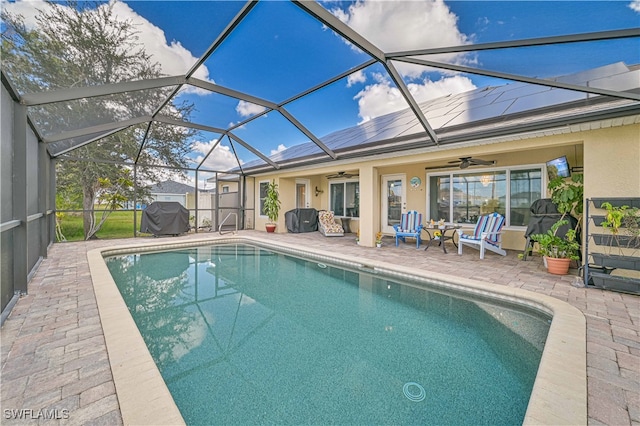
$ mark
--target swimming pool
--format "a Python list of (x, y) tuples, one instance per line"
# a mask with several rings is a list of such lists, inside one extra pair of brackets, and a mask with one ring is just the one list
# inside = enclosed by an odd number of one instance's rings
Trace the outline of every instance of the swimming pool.
[[(586, 367), (584, 328), (584, 316), (574, 308), (556, 299), (514, 288), (502, 287), (465, 279), (453, 279), (443, 275), (434, 274), (436, 287), (448, 287), (473, 299), (484, 298), (496, 298), (552, 314), (553, 320), (536, 379), (524, 422), (530, 424), (586, 423)], [(183, 421), (140, 336), (108, 272), (103, 257), (112, 255), (211, 244), (212, 238), (159, 244), (130, 244), (118, 247), (93, 250), (88, 253), (94, 287), (123, 418), (126, 423), (156, 423), (173, 424)], [(334, 254), (284, 243), (278, 243), (280, 249), (291, 254), (299, 254), (303, 251), (315, 261), (333, 261), (350, 267), (354, 265), (403, 278), (424, 275), (424, 271), (416, 270), (343, 254), (338, 259)], [(273, 240), (252, 237), (220, 237), (217, 242), (224, 243), (248, 242), (265, 246), (273, 245)], [(401, 386), (403, 398), (420, 398), (422, 391), (408, 381)], [(429, 383), (416, 382), (425, 389), (425, 401), (429, 400)]]
[(367, 271), (346, 269), (275, 252), (255, 246), (234, 244), (207, 246), (156, 253), (133, 254), (108, 258), (106, 262), (152, 355), (187, 424), (265, 424), (522, 424), (549, 326), (549, 317), (532, 309), (525, 311), (477, 299), (472, 301), (449, 294), (400, 283)]

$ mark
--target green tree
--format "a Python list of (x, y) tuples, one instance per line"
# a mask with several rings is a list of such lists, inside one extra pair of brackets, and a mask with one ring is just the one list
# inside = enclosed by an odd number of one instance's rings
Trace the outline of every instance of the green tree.
[[(48, 2), (47, 7), (40, 10), (36, 18), (37, 25), (32, 28), (26, 26), (23, 17), (2, 11), (2, 19), (5, 25), (2, 35), (2, 67), (20, 93), (34, 93), (77, 87), (104, 85), (127, 81), (145, 80), (163, 76), (160, 65), (152, 60), (141, 44), (134, 24), (115, 15), (112, 2), (72, 2), (63, 4)], [(93, 238), (106, 218), (94, 209), (97, 204), (111, 211), (122, 205), (122, 196), (133, 196), (132, 187), (124, 184), (132, 181), (133, 165), (137, 165), (136, 175), (139, 182), (155, 182), (179, 171), (187, 165), (186, 155), (191, 149), (190, 141), (195, 131), (182, 127), (155, 124), (151, 126), (143, 125), (127, 127), (96, 142), (90, 142), (95, 135), (71, 138), (47, 144), (49, 151), (53, 156), (60, 156), (56, 166), (58, 177), (58, 191), (64, 194), (64, 200), (78, 199), (72, 194), (82, 194), (85, 239)], [(28, 112), (40, 133), (46, 136), (77, 129), (151, 115), (169, 96), (174, 87), (164, 87), (154, 89), (133, 91), (71, 101), (54, 103), (30, 108)], [(194, 105), (169, 103), (162, 111), (163, 115), (176, 119), (188, 120)]]

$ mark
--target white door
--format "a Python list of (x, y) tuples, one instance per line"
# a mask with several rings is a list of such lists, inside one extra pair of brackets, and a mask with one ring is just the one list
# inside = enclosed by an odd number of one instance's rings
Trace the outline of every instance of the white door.
[(305, 179), (296, 179), (296, 208), (310, 208), (310, 181)]
[(406, 174), (398, 174), (396, 175), (383, 175), (381, 188), (382, 192), (381, 196), (382, 204), (381, 221), (382, 219), (382, 232), (387, 233), (396, 233), (392, 226), (400, 223), (402, 213), (406, 212)]

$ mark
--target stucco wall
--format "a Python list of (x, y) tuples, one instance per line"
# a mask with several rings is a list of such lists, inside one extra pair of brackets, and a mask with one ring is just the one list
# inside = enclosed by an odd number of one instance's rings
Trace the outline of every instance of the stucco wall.
[(585, 136), (585, 171), (585, 194), (585, 198), (602, 197), (620, 197), (631, 196), (636, 197), (640, 196), (640, 125), (635, 125), (588, 132)]
[[(640, 196), (640, 125), (633, 125), (539, 137), (524, 138), (519, 140), (462, 147), (454, 149), (440, 148), (431, 148), (365, 160), (306, 167), (299, 170), (292, 170), (257, 177), (256, 181), (276, 179), (280, 186), (284, 213), (295, 205), (294, 181), (296, 177), (311, 179), (312, 190), (316, 185), (325, 192), (316, 197), (312, 195), (312, 207), (319, 209), (328, 209), (328, 181), (325, 175), (339, 171), (354, 171), (360, 173), (361, 203), (367, 202), (371, 211), (360, 216), (361, 244), (373, 246), (373, 237), (380, 228), (380, 184), (382, 175), (403, 173), (407, 177), (407, 209), (427, 213), (427, 176), (430, 171), (424, 167), (441, 165), (461, 157), (472, 156), (496, 161), (496, 168), (525, 165), (543, 165), (546, 161), (566, 154), (571, 167), (584, 166), (586, 196)], [(508, 249), (523, 250), (525, 241), (523, 236), (525, 227), (511, 227), (505, 229), (503, 246)], [(418, 188), (411, 188), (408, 181), (414, 176), (421, 177), (422, 183)], [(283, 213), (279, 221), (279, 232), (286, 232)], [(264, 229), (264, 220), (257, 216), (256, 229)], [(352, 229), (357, 229), (359, 223), (355, 220)], [(544, 183), (546, 189), (546, 176)]]

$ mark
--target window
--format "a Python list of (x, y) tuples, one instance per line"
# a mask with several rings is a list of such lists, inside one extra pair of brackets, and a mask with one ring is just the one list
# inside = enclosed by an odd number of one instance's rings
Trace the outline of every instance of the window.
[(264, 213), (264, 201), (267, 195), (267, 188), (269, 184), (269, 181), (263, 181), (259, 183), (259, 215), (262, 216), (266, 216)]
[(478, 171), (463, 173), (457, 172), (441, 175), (432, 175), (428, 177), (429, 187), (429, 211), (430, 219), (443, 219), (451, 222), (465, 224), (475, 224), (479, 216), (497, 212), (506, 217), (508, 226), (526, 226), (529, 221), (529, 209), (532, 203), (542, 197), (542, 167), (533, 167), (526, 169), (511, 169)]
[(530, 207), (534, 201), (542, 198), (542, 169), (534, 168), (532, 169), (511, 171), (510, 176), (510, 224), (513, 226), (528, 226), (530, 218)]
[(341, 182), (332, 182), (329, 187), (330, 189), (330, 210), (334, 211), (335, 216), (350, 217), (359, 217), (359, 182), (347, 181)]
[(222, 187), (222, 192), (225, 193), (229, 193), (230, 191), (230, 187), (227, 185), (223, 186)]

